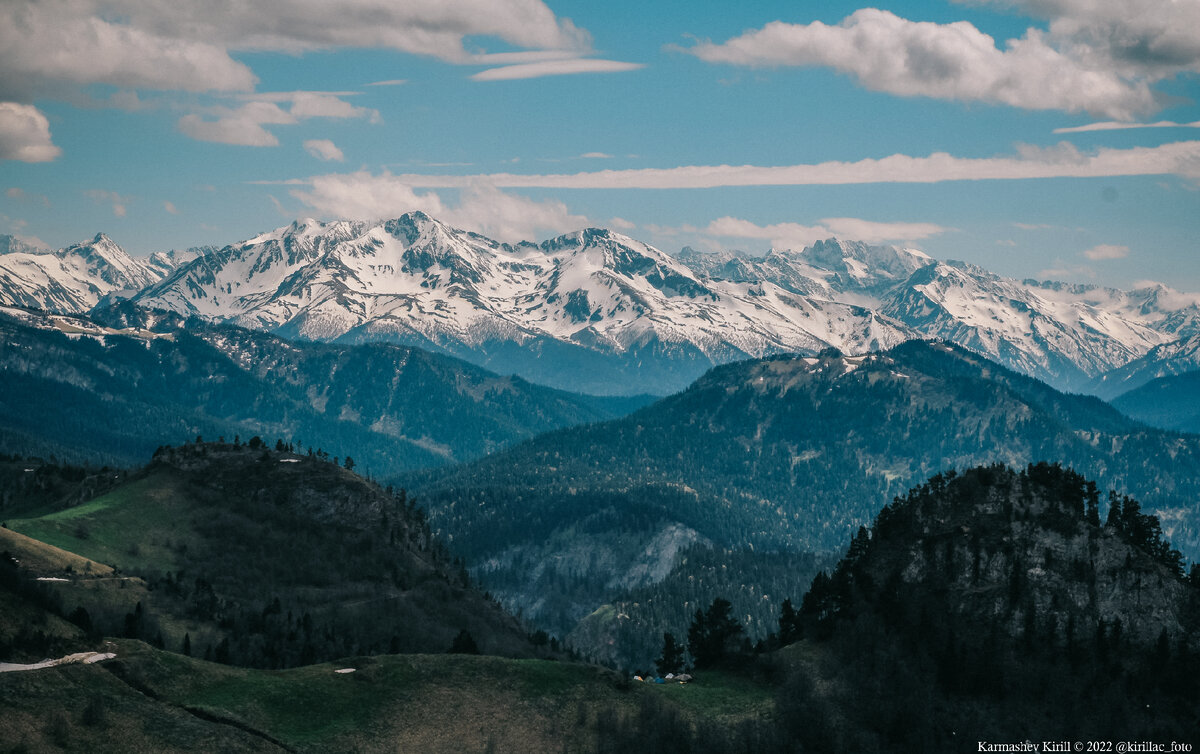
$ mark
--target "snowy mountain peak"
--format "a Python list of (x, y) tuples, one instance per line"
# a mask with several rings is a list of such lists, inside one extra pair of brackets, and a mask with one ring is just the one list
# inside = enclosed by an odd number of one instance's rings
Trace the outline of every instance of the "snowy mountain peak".
[[(971, 264), (937, 261), (916, 250), (829, 238), (800, 251), (700, 253), (686, 248), (675, 258), (652, 246), (606, 228), (586, 228), (541, 242), (510, 245), (447, 225), (422, 212), (411, 212), (381, 223), (302, 219), (232, 246), (156, 254), (147, 260), (133, 260), (105, 234), (53, 253), (10, 252), (0, 256), (0, 303), (75, 313), (130, 296), (131, 305), (319, 340), (389, 340), (445, 351), (502, 371), (560, 387), (605, 392), (668, 392), (682, 387), (714, 363), (781, 352), (816, 354), (831, 346), (851, 355), (887, 348), (912, 338), (940, 338), (1067, 389), (1084, 389), (1093, 378), (1146, 355), (1157, 347), (1200, 332), (1200, 299), (1156, 284), (1134, 291), (1006, 279)], [(1153, 356), (1182, 364), (1194, 358), (1185, 341), (1177, 350), (1158, 348)]]
[(51, 250), (41, 245), (15, 235), (0, 234), (0, 255), (13, 253), (36, 254), (46, 254), (51, 253)]

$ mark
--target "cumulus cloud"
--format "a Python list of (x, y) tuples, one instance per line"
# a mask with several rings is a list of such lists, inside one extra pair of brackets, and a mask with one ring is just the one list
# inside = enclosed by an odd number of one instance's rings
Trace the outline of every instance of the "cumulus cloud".
[(292, 182), (305, 187), (291, 189), (291, 195), (320, 214), (351, 219), (380, 219), (394, 217), (409, 211), (420, 210), (454, 226), (476, 231), (493, 238), (513, 242), (567, 232), (590, 224), (587, 217), (571, 213), (564, 203), (556, 200), (539, 201), (506, 193), (485, 182), (479, 181), (463, 187), (456, 203), (445, 202), (436, 192), (419, 192), (399, 178), (387, 172), (376, 175), (363, 170), (347, 174), (328, 174)]
[(1101, 244), (1088, 249), (1081, 252), (1081, 255), (1090, 260), (1107, 260), (1124, 258), (1128, 256), (1130, 249), (1128, 246)]
[(393, 2), (389, 0), (356, 0), (350, 3), (331, 3), (324, 0), (277, 0), (271, 3), (224, 3), (218, 12), (206, 4), (156, 0), (8, 0), (0, 5), (0, 98), (27, 99), (55, 84), (86, 85), (100, 83), (121, 87), (197, 91), (249, 91), (258, 81), (248, 66), (230, 57), (232, 51), (280, 51), (292, 53), (340, 47), (387, 48), (467, 64), (479, 56), (464, 46), (464, 38), (492, 37), (515, 47), (584, 53), (591, 47), (587, 33), (555, 15), (541, 0), (454, 0), (443, 2)]
[(643, 64), (591, 58), (567, 58), (561, 59), (511, 65), (488, 69), (474, 74), (470, 78), (477, 81), (493, 81), (538, 78), (548, 76), (587, 73), (607, 73), (631, 71), (643, 68)]
[(1200, 180), (1200, 141), (1183, 141), (1156, 146), (1122, 149), (1104, 148), (1085, 153), (1068, 144), (1051, 148), (1019, 147), (1015, 156), (984, 158), (963, 158), (940, 152), (923, 157), (896, 154), (879, 159), (782, 166), (727, 165), (597, 171), (568, 174), (519, 174), (503, 173), (474, 176), (429, 175), (406, 174), (398, 177), (408, 185), (429, 188), (461, 187), (480, 180), (502, 188), (616, 189), (620, 188), (669, 189), (783, 185), (838, 185), (872, 183), (928, 183), (975, 180), (1017, 180), (1072, 177), (1076, 178), (1172, 174)]
[(325, 139), (314, 139), (303, 141), (303, 148), (312, 156), (323, 161), (344, 161), (344, 154), (331, 140)]
[(1200, 4), (1186, 0), (1122, 0), (1118, 2), (1098, 2), (1094, 0), (954, 0), (963, 3), (992, 5), (1016, 9), (1026, 14), (1050, 21), (1049, 35), (1073, 56), (1097, 68), (1110, 68), (1128, 77), (1141, 76), (1153, 80), (1163, 79), (1184, 71), (1200, 71)]
[(36, 107), (12, 102), (0, 102), (0, 160), (16, 160), (26, 162), (42, 162), (54, 160), (61, 154), (61, 149), (52, 143), (48, 119)]
[(1092, 0), (990, 0), (991, 4), (1017, 6), (1026, 12), (1052, 20), (1048, 31), (1030, 27), (1022, 37), (1001, 44), (966, 21), (943, 24), (912, 21), (872, 7), (856, 11), (836, 25), (773, 22), (722, 43), (701, 42), (685, 50), (706, 61), (756, 67), (789, 66), (825, 66), (855, 77), (866, 88), (898, 95), (996, 103), (1034, 110), (1086, 111), (1124, 121), (1157, 108), (1161, 99), (1149, 88), (1152, 83), (1184, 71), (1200, 71), (1200, 4), (1141, 0), (1102, 4)]

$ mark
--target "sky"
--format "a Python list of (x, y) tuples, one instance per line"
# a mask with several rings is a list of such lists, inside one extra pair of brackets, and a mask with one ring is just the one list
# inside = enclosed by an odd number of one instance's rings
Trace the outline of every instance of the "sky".
[(685, 244), (704, 250), (798, 248), (828, 237), (912, 246), (941, 259), (965, 260), (1003, 275), (1134, 288), (1151, 281), (1200, 292), (1200, 0), (908, 0), (867, 6), (859, 3), (528, 0), (212, 0), (4, 0), (0, 5), (0, 231), (56, 248), (105, 232), (135, 256), (173, 248), (234, 243), (299, 218), (382, 219), (419, 209), (458, 227), (507, 241), (540, 240), (587, 226), (606, 226), (675, 254)]

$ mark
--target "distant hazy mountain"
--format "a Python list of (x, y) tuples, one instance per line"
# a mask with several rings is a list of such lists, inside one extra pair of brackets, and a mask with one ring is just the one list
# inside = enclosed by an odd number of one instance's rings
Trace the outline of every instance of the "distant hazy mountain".
[(487, 458), (412, 481), (430, 507), (433, 522), (470, 559), (485, 582), (514, 607), (564, 627), (608, 599), (643, 560), (678, 552), (681, 544), (704, 538), (722, 548), (795, 551), (834, 551), (888, 499), (939, 470), (988, 463), (1062, 462), (1099, 479), (1102, 485), (1129, 490), (1162, 516), (1168, 535), (1192, 557), (1200, 551), (1200, 440), (1148, 429), (1094, 398), (1064, 394), (962, 349), (914, 340), (883, 353), (860, 356), (776, 357), (716, 367), (688, 389), (619, 420), (551, 433)]
[(1114, 407), (1131, 417), (1160, 428), (1200, 434), (1200, 371), (1192, 371), (1156, 378), (1110, 401)]
[(1178, 340), (1156, 346), (1142, 356), (1096, 378), (1088, 387), (1088, 391), (1106, 399), (1115, 398), (1145, 385), (1159, 378), (1180, 375), (1200, 369), (1200, 334), (1192, 333)]
[(378, 475), (477, 457), (541, 432), (577, 423), (607, 419), (640, 405), (637, 400), (593, 398), (536, 386), (514, 377), (501, 377), (455, 359), (389, 344), (342, 345), (288, 342), (276, 336), (231, 327), (196, 324), (187, 330), (178, 328), (178, 320), (100, 325), (84, 318), (0, 309), (0, 438), (0, 450), (21, 454), (40, 453), (128, 465), (148, 456), (159, 444), (176, 444), (199, 434), (209, 439), (258, 436), (301, 441), (340, 456), (352, 455), (362, 468)]

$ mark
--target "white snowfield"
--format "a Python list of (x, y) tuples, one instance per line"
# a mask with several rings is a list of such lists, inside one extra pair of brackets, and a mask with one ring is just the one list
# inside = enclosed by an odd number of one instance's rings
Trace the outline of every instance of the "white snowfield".
[(0, 672), (10, 672), (34, 670), (70, 664), (91, 664), (115, 658), (116, 653), (83, 652), (69, 655), (56, 659), (46, 659), (37, 663), (27, 664), (0, 663)]
[(714, 363), (778, 352), (814, 353), (830, 345), (850, 354), (883, 349), (913, 338), (942, 338), (1063, 388), (1081, 389), (1094, 378), (1143, 358), (1174, 358), (1172, 346), (1200, 333), (1200, 297), (1156, 285), (1131, 291), (1005, 278), (969, 264), (938, 261), (917, 250), (830, 239), (798, 251), (699, 253), (686, 248), (676, 258), (628, 236), (595, 227), (535, 243), (508, 244), (448, 226), (418, 211), (378, 223), (302, 220), (234, 245), (132, 259), (105, 236), (55, 252), (24, 249), (0, 254), (0, 304), (79, 313), (106, 297), (130, 296), (137, 305), (316, 340), (392, 340), (483, 353), (496, 342), (526, 345), (545, 338), (607, 354), (624, 354), (653, 344), (672, 352), (701, 354)]

